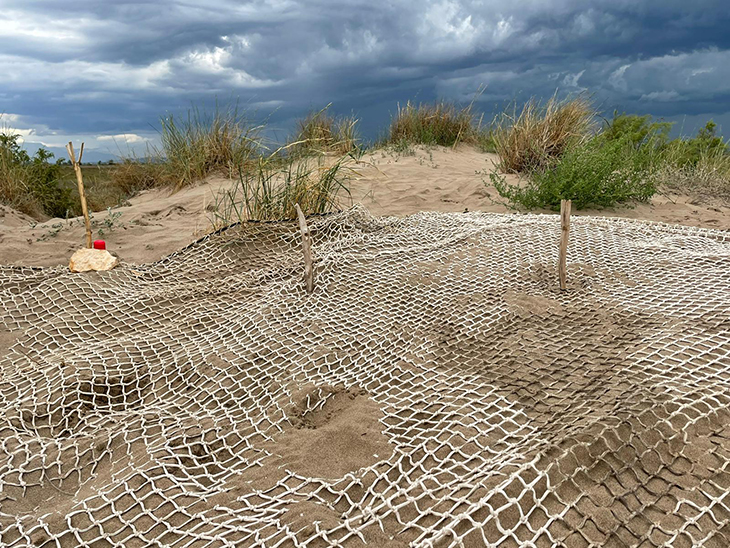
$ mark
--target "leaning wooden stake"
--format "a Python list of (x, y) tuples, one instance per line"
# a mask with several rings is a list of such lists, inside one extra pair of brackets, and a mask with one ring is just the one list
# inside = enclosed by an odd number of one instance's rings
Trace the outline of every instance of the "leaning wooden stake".
[(81, 204), (85, 222), (86, 230), (86, 242), (88, 248), (92, 248), (92, 233), (90, 219), (88, 211), (84, 188), (82, 175), (81, 164), (84, 148), (84, 143), (81, 144), (78, 159), (76, 159), (72, 142), (69, 142), (66, 148), (69, 155), (76, 175)]
[(561, 219), (561, 233), (559, 253), (559, 278), (561, 290), (567, 290), (567, 251), (569, 239), (571, 207), (571, 200), (561, 200), (561, 211), (560, 215)]
[(302, 238), (302, 247), (305, 264), (305, 279), (308, 293), (311, 294), (314, 288), (314, 275), (313, 262), (311, 250), (311, 235), (304, 215), (298, 203), (295, 205), (298, 217)]

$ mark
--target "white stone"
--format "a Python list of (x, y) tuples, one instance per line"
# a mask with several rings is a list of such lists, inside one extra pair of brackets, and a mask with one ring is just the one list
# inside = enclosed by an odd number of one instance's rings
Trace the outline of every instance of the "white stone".
[(106, 250), (84, 248), (76, 251), (71, 257), (69, 267), (72, 272), (103, 271), (110, 270), (118, 265), (118, 259)]

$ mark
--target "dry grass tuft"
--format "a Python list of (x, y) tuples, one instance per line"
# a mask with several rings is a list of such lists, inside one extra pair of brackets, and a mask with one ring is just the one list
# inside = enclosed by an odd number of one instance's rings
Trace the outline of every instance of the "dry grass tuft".
[(29, 190), (28, 183), (30, 172), (25, 166), (14, 165), (5, 161), (0, 153), (0, 203), (6, 204), (15, 209), (36, 218), (42, 218), (45, 214), (43, 207), (35, 197)]
[(160, 186), (165, 183), (165, 166), (150, 162), (140, 161), (136, 159), (128, 158), (115, 165), (111, 172), (110, 178), (112, 185), (120, 189), (123, 194), (131, 196), (141, 191)]
[(291, 149), (292, 153), (301, 155), (334, 152), (341, 154), (345, 154), (356, 149), (360, 141), (357, 127), (358, 121), (354, 116), (346, 117), (334, 117), (327, 112), (331, 105), (327, 105), (324, 109), (311, 113), (304, 118), (298, 121), (298, 132), (293, 141), (294, 145)]
[(723, 151), (709, 151), (702, 154), (696, 163), (689, 163), (682, 165), (671, 160), (666, 162), (660, 171), (658, 176), (662, 187), (670, 191), (679, 192), (695, 195), (719, 198), (726, 202), (730, 202), (730, 155)]
[(391, 123), (387, 140), (388, 144), (399, 146), (419, 144), (430, 145), (453, 146), (460, 142), (472, 142), (476, 141), (475, 117), (472, 111), (473, 103), (460, 110), (454, 103), (440, 102), (433, 104), (414, 104), (409, 101), (404, 107), (398, 106), (397, 114)]
[(350, 194), (348, 183), (350, 177), (356, 173), (353, 166), (358, 160), (351, 152), (334, 159), (323, 156), (305, 157), (281, 156), (278, 151), (268, 157), (262, 157), (248, 169), (239, 171), (239, 179), (231, 188), (222, 190), (215, 198), (210, 219), (212, 227), (216, 229), (238, 222), (253, 220), (290, 220), (298, 217), (294, 205), (299, 204), (305, 215), (322, 214), (341, 209), (342, 194)]
[(233, 177), (239, 167), (259, 152), (260, 145), (259, 134), (262, 127), (251, 124), (236, 106), (221, 109), (217, 104), (212, 114), (202, 113), (196, 108), (190, 110), (186, 118), (179, 120), (171, 115), (161, 118), (161, 149), (153, 151), (151, 155), (156, 163), (165, 164), (165, 170), (156, 174), (163, 179), (163, 184), (168, 184), (178, 189), (203, 180), (209, 175), (216, 172)]
[(497, 127), (492, 136), (494, 147), (501, 160), (499, 168), (506, 173), (528, 172), (543, 169), (562, 156), (569, 148), (580, 144), (590, 137), (593, 131), (596, 113), (588, 97), (582, 96), (559, 100), (554, 96), (544, 104), (533, 98), (526, 103), (519, 114), (514, 109), (512, 114), (503, 113), (497, 123)]

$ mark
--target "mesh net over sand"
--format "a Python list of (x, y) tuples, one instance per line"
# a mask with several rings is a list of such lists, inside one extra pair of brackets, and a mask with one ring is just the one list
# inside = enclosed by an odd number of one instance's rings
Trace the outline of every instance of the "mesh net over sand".
[(0, 446), (0, 546), (390, 546), (547, 547), (628, 546), (730, 546), (730, 233), (640, 222), (576, 217), (571, 230), (568, 292), (557, 289), (558, 217), (424, 213), (401, 219), (372, 217), (359, 207), (344, 213), (312, 220), (318, 286), (310, 297), (304, 287), (299, 231), (295, 223), (253, 224), (213, 234), (153, 265), (124, 265), (112, 272), (75, 275), (62, 268), (0, 267)]

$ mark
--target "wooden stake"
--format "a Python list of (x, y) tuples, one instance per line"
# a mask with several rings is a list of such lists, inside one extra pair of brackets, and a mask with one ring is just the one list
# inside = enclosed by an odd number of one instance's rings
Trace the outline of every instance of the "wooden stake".
[(92, 233), (90, 219), (88, 211), (84, 188), (82, 175), (81, 164), (84, 148), (84, 143), (82, 143), (79, 153), (78, 160), (76, 159), (72, 142), (69, 142), (66, 148), (68, 152), (76, 175), (81, 204), (85, 222), (86, 230), (86, 242), (88, 248), (92, 248)]
[(567, 290), (567, 253), (569, 238), (570, 224), (571, 206), (572, 204), (571, 200), (561, 200), (561, 211), (560, 215), (561, 221), (561, 232), (559, 254), (559, 266), (558, 264), (560, 286), (561, 290)]
[(304, 215), (299, 205), (300, 204), (295, 204), (299, 222), (300, 229), (302, 237), (302, 247), (305, 264), (305, 270), (304, 275), (308, 293), (311, 294), (314, 288), (314, 275), (313, 262), (311, 250), (311, 235)]

